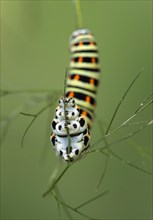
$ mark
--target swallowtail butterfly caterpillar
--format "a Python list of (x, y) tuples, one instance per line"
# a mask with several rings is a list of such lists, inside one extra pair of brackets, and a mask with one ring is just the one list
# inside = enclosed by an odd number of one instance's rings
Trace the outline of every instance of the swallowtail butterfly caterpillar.
[[(50, 139), (56, 152), (60, 156), (66, 161), (72, 161), (78, 157), (81, 153), (89, 147), (90, 141), (90, 129), (93, 121), (94, 113), (96, 102), (96, 98), (97, 88), (99, 81), (99, 72), (100, 74), (99, 62), (97, 46), (95, 39), (92, 33), (87, 29), (78, 29), (72, 33), (70, 40), (70, 48), (71, 56), (65, 91), (65, 97), (59, 100), (59, 105), (56, 109), (56, 115), (51, 124), (52, 130), (51, 134)], [(68, 147), (69, 141), (70, 139), (70, 147)]]

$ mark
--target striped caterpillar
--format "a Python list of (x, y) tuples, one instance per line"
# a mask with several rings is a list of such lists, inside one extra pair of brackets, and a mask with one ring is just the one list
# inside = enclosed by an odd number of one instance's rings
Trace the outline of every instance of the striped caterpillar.
[[(71, 57), (66, 85), (65, 97), (61, 98), (59, 101), (59, 105), (56, 109), (56, 113), (55, 117), (52, 122), (52, 132), (50, 138), (54, 148), (58, 155), (62, 157), (66, 161), (72, 161), (78, 157), (81, 153), (89, 147), (90, 143), (90, 129), (93, 121), (94, 113), (96, 102), (96, 98), (97, 88), (99, 81), (99, 75), (100, 71), (99, 64), (98, 52), (97, 47), (94, 36), (92, 34), (88, 29), (78, 29), (72, 33), (70, 40), (70, 47)], [(68, 147), (69, 143), (71, 145)]]

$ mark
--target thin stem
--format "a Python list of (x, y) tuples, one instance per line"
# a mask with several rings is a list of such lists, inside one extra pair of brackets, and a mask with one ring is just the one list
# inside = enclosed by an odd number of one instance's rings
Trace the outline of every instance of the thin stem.
[(64, 111), (65, 123), (65, 127), (67, 132), (68, 144), (68, 150), (67, 154), (69, 155), (70, 153), (71, 141), (70, 134), (69, 130), (67, 117), (66, 114), (66, 107), (65, 98), (64, 101)]
[(29, 114), (29, 115), (25, 113), (22, 112), (21, 114), (28, 116), (32, 116), (34, 118), (32, 120), (26, 129), (22, 137), (21, 144), (22, 149), (23, 147), (23, 145), (24, 139), (28, 131), (31, 126), (41, 113), (42, 113), (50, 106), (51, 106), (50, 102), (48, 105), (43, 108), (35, 115)]
[[(104, 167), (102, 172), (101, 175), (100, 179), (97, 184), (96, 189), (97, 190), (98, 190), (105, 176), (107, 170), (109, 159), (109, 157), (106, 157), (104, 164)], [(101, 120), (98, 121), (98, 122), (102, 137), (103, 136), (105, 135), (104, 132), (103, 126)], [(111, 152), (111, 148), (110, 150), (107, 140), (108, 139), (104, 139), (104, 142), (107, 147), (108, 153)]]
[(49, 93), (47, 94), (53, 93), (53, 94), (58, 92), (60, 92), (56, 90), (54, 91), (55, 90), (44, 89), (40, 90), (42, 89), (36, 90), (31, 90), (33, 89), (29, 90), (23, 90), (25, 89), (21, 90), (5, 90), (1, 89), (0, 92), (0, 97), (8, 95), (14, 95), (19, 94), (19, 95), (24, 93), (25, 94), (40, 94), (38, 93), (43, 94), (41, 93), (45, 94), (43, 93)]
[(67, 86), (68, 72), (69, 68), (67, 66), (65, 74), (64, 87), (64, 92), (63, 96), (65, 99), (66, 95), (66, 90)]
[[(113, 154), (111, 156), (121, 161), (122, 163), (127, 164), (127, 165), (132, 167), (142, 172), (147, 174), (152, 175), (152, 172), (149, 171), (139, 167), (129, 161), (125, 160), (124, 160), (116, 154), (113, 152)], [(98, 151), (101, 153), (104, 153), (103, 150)], [(109, 153), (107, 156), (110, 157)], [(105, 155), (107, 154), (106, 152)]]
[[(57, 189), (57, 185), (55, 189), (56, 195), (57, 199), (58, 197), (58, 202), (60, 205), (59, 199), (60, 197), (60, 201), (61, 201), (65, 203), (61, 195), (61, 192), (60, 194), (58, 187)], [(67, 208), (67, 206), (66, 208), (63, 204), (63, 208), (68, 218), (68, 219), (72, 220), (73, 219), (71, 214)], [(53, 192), (53, 191), (52, 190), (52, 192)]]
[(150, 121), (138, 121), (140, 122), (135, 122), (124, 125), (124, 127), (128, 127), (135, 126), (148, 123)]
[(69, 156), (70, 152), (71, 142), (70, 134), (69, 130), (67, 117), (66, 112), (66, 105), (65, 101), (66, 95), (66, 83), (68, 76), (68, 68), (67, 66), (65, 75), (64, 90), (64, 111), (65, 123), (65, 127), (67, 132), (68, 142), (68, 152), (67, 152)]
[(49, 188), (42, 196), (44, 197), (50, 193), (51, 193), (54, 188), (59, 181), (66, 172), (70, 167), (72, 164), (67, 164), (67, 166), (65, 168), (53, 183)]
[(83, 27), (82, 17), (81, 10), (81, 5), (80, 0), (74, 0), (76, 14), (77, 26), (78, 29)]
[(81, 216), (91, 220), (95, 220), (95, 218), (93, 218), (79, 211), (75, 208), (74, 208), (71, 206), (67, 204), (60, 200), (57, 201), (61, 202), (59, 203), (66, 207), (78, 214), (81, 215)]
[(27, 113), (21, 112), (19, 113), (25, 116), (36, 117), (36, 114), (31, 114)]
[[(131, 133), (130, 133), (126, 136), (109, 144), (109, 146), (110, 146), (123, 141), (127, 139), (141, 131), (148, 126), (153, 124), (153, 120), (150, 121), (143, 126), (138, 129), (135, 131)], [(116, 158), (122, 162), (132, 167), (145, 173), (150, 175), (152, 174), (151, 172), (141, 168), (135, 165), (129, 161), (123, 159), (117, 155), (112, 151), (111, 152), (111, 156), (115, 157)], [(94, 153), (92, 152), (99, 153), (97, 152), (104, 154), (108, 157), (110, 157), (110, 154), (109, 154), (103, 151), (108, 149), (108, 146), (107, 145), (101, 148), (96, 150), (92, 150), (87, 153)]]
[(117, 106), (111, 119), (108, 127), (105, 134), (108, 134), (109, 131), (113, 122), (120, 107), (123, 101), (133, 85), (137, 79), (141, 74), (144, 70), (143, 67), (138, 74), (136, 76), (127, 89), (119, 102)]
[[(109, 146), (110, 146), (123, 141), (135, 135), (141, 131), (148, 126), (153, 124), (153, 120), (152, 120), (148, 122), (144, 125), (139, 128), (133, 132), (131, 132), (127, 135), (121, 138), (110, 143), (109, 142)], [(105, 147), (99, 148), (103, 150), (106, 149), (107, 149), (107, 145), (103, 146)]]
[(101, 184), (102, 183), (106, 173), (108, 166), (109, 158), (111, 157), (106, 157), (104, 164), (103, 172), (102, 173), (96, 187), (96, 190), (98, 190)]
[(58, 199), (58, 197), (54, 191), (52, 191), (52, 194), (56, 201), (57, 201), (58, 213), (58, 220), (62, 219), (61, 218), (61, 214), (60, 203)]
[(75, 209), (79, 209), (88, 204), (98, 199), (99, 198), (100, 198), (105, 195), (109, 193), (108, 192), (110, 191), (106, 190), (105, 191), (98, 195), (83, 203), (76, 207)]
[(145, 102), (142, 102), (133, 115), (130, 117), (124, 122), (119, 126), (118, 127), (114, 129), (110, 132), (104, 135), (105, 136), (101, 138), (97, 141), (91, 146), (92, 148), (97, 145), (107, 137), (108, 137), (123, 127), (130, 121), (135, 117), (142, 111), (146, 108), (151, 104), (153, 103), (153, 100), (149, 101), (145, 106), (144, 103)]

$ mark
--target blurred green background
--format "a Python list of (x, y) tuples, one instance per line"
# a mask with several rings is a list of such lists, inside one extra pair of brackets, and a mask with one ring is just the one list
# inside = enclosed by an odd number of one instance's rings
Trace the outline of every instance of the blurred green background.
[[(42, 194), (47, 188), (50, 175), (54, 171), (57, 159), (49, 141), (51, 119), (54, 117), (54, 109), (57, 103), (54, 105), (54, 97), (63, 88), (65, 73), (69, 60), (69, 36), (76, 27), (75, 11), (71, 1), (17, 1), (1, 1), (1, 89), (9, 91), (25, 91), (2, 96), (1, 101), (2, 133), (5, 137), (1, 150), (1, 219), (58, 219), (58, 210), (56, 200), (51, 196), (42, 199)], [(102, 121), (105, 129), (109, 122), (116, 106), (127, 87), (142, 67), (144, 71), (129, 93), (120, 110), (113, 125), (114, 128), (131, 116), (143, 100), (151, 93), (152, 85), (152, 1), (90, 1), (86, 0), (81, 2), (84, 25), (93, 31), (98, 43), (102, 70), (101, 77), (101, 82), (98, 93), (97, 100), (96, 118)], [(107, 195), (87, 205), (79, 210), (91, 216), (100, 219), (151, 219), (152, 201), (152, 181), (151, 176), (129, 166), (112, 157), (108, 162), (106, 173), (99, 191), (110, 190)], [(71, 206), (76, 206), (98, 194), (95, 189), (104, 167), (106, 155), (98, 154), (91, 154), (77, 163), (64, 175), (59, 184), (59, 188), (64, 199)], [(151, 170), (151, 160), (152, 130), (148, 127), (140, 133), (121, 143), (111, 146), (116, 154), (144, 169)], [(24, 140), (23, 148), (21, 148), (21, 141), (24, 132), (33, 118), (17, 114), (21, 111), (34, 114), (44, 107), (49, 101), (52, 106), (39, 116), (28, 132)], [(138, 127), (132, 127), (123, 129), (109, 138), (108, 142), (122, 137)], [(102, 136), (96, 120), (92, 132), (92, 144)], [(151, 118), (151, 108), (147, 108), (134, 121), (143, 121)], [(62, 210), (62, 219), (67, 219), (67, 215)], [(74, 218), (83, 219), (79, 215), (72, 213)], [(37, 93), (27, 91), (39, 91)]]

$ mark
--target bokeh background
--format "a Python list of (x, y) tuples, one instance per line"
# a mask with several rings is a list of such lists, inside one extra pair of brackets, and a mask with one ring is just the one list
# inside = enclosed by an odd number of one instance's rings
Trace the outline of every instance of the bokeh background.
[[(3, 143), (1, 139), (1, 219), (25, 219), (58, 219), (58, 208), (56, 200), (51, 196), (42, 199), (42, 195), (47, 188), (49, 179), (55, 168), (57, 159), (49, 141), (51, 120), (54, 116), (55, 101), (62, 93), (64, 83), (65, 71), (69, 61), (69, 36), (76, 27), (76, 22), (74, 6), (71, 1), (17, 1), (1, 1), (1, 89), (6, 91), (1, 98), (1, 115)], [(140, 69), (144, 67), (144, 72), (129, 92), (112, 126), (114, 128), (131, 116), (145, 98), (151, 93), (152, 85), (152, 1), (90, 1), (81, 1), (84, 26), (92, 30), (96, 37), (99, 47), (102, 72), (100, 85), (97, 98), (96, 118), (92, 132), (92, 144), (102, 136), (97, 120), (100, 120), (105, 130), (116, 106), (125, 91)], [(104, 190), (110, 190), (107, 195), (83, 207), (80, 211), (99, 219), (139, 219), (148, 220), (152, 218), (152, 181), (151, 176), (123, 163), (113, 157), (109, 159), (104, 179), (97, 193), (96, 188), (97, 183), (104, 169), (106, 156), (98, 153), (89, 155), (74, 165), (64, 176), (59, 183), (59, 189), (66, 203), (74, 207), (91, 198)], [(144, 169), (151, 171), (151, 161), (152, 131), (149, 126), (141, 132), (125, 141), (112, 146), (112, 150), (119, 156)], [(18, 113), (21, 112), (35, 114), (49, 103), (52, 105), (35, 120), (26, 135), (21, 148), (21, 141), (24, 133), (32, 118)], [(124, 128), (110, 137), (107, 142), (118, 139), (139, 127)], [(136, 122), (145, 121), (151, 119), (151, 109), (150, 107), (137, 116)], [(61, 218), (67, 220), (67, 216), (62, 209)], [(82, 219), (82, 217), (72, 212), (73, 218)], [(98, 145), (103, 147), (103, 142)]]

